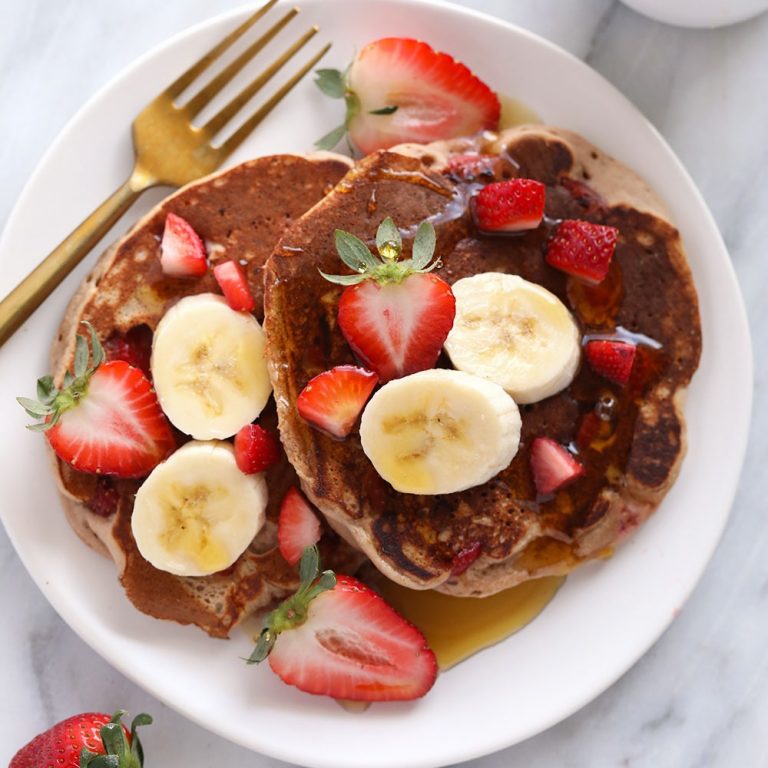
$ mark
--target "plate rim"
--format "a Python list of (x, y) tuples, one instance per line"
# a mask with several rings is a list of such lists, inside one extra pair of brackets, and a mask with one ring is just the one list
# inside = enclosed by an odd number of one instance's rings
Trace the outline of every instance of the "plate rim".
[[(301, 764), (329, 768), (342, 764), (335, 760), (320, 759), (307, 762), (291, 749), (281, 749), (275, 744), (257, 747), (236, 737), (235, 733), (208, 723), (168, 695), (163, 688), (133, 673), (129, 664), (116, 657), (108, 644), (87, 635), (87, 626), (80, 626), (74, 609), (47, 588), (43, 575), (32, 571), (21, 553), (13, 532), (7, 525), (3, 507), (0, 512), (5, 529), (17, 554), (35, 583), (60, 616), (84, 642), (134, 683), (200, 726), (246, 748), (287, 761), (302, 760)], [(77, 109), (41, 157), (23, 188), (5, 223), (0, 238), (0, 257), (5, 250), (7, 233), (14, 229), (16, 220), (28, 204), (27, 200), (48, 163), (83, 120), (83, 115), (136, 71), (164, 51), (176, 46), (210, 26), (239, 18), (257, 4), (250, 3), (215, 15), (187, 27), (149, 49), (113, 76)], [(693, 194), (713, 231), (718, 233), (717, 247), (728, 257), (728, 252), (713, 216), (700, 191), (675, 153), (657, 130), (624, 94), (582, 60), (550, 41), (520, 26), (474, 9), (436, 0), (387, 0), (405, 7), (409, 4), (427, 6), (461, 16), (474, 17), (502, 28), (508, 33), (525, 37), (535, 44), (549, 49), (550, 53), (567, 59), (569, 65), (585, 70), (595, 76), (629, 107), (646, 130), (650, 131), (686, 184), (688, 193)], [(726, 257), (722, 265), (739, 301), (734, 309), (736, 321), (741, 328), (740, 341), (745, 342), (746, 354), (744, 363), (748, 396), (741, 406), (741, 420), (746, 425), (742, 432), (740, 451), (735, 466), (739, 467), (728, 496), (728, 506), (716, 535), (710, 543), (695, 576), (686, 587), (683, 602), (687, 601), (698, 584), (722, 536), (730, 516), (747, 447), (754, 389), (754, 367), (750, 333), (745, 305), (732, 262)], [(597, 690), (586, 691), (578, 704), (564, 711), (556, 711), (549, 720), (530, 732), (507, 740), (488, 740), (480, 745), (451, 756), (451, 762), (468, 760), (503, 749), (551, 727), (577, 711), (601, 694), (621, 677), (657, 642), (673, 620), (671, 614), (666, 623), (653, 632), (638, 654), (627, 657), (621, 670)], [(396, 763), (401, 767), (430, 768), (447, 763), (424, 759)], [(326, 0), (305, 0), (305, 4), (322, 6)], [(360, 8), (360, 0), (339, 0), (345, 3)], [(364, 0), (372, 5), (377, 0)]]

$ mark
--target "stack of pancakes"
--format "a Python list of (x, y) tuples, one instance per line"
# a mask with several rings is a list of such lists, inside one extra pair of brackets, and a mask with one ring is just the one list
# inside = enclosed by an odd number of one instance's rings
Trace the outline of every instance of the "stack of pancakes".
[[(270, 497), (267, 524), (244, 554), (229, 570), (209, 577), (181, 578), (156, 570), (139, 556), (129, 524), (137, 481), (115, 481), (79, 473), (57, 460), (56, 468), (68, 518), (84, 542), (114, 558), (127, 595), (139, 609), (154, 616), (198, 625), (213, 636), (225, 636), (240, 620), (293, 590), (298, 578), (276, 550), (275, 516), (286, 487), (298, 482), (329, 524), (320, 543), (326, 566), (348, 573), (366, 556), (385, 576), (406, 586), (463, 595), (488, 595), (532, 577), (567, 573), (581, 563), (608, 554), (652, 513), (675, 480), (686, 447), (682, 402), (702, 349), (697, 298), (680, 239), (657, 196), (636, 174), (571, 132), (539, 126), (524, 126), (499, 133), (428, 145), (406, 145), (371, 155), (352, 166), (346, 158), (330, 155), (264, 157), (188, 186), (158, 206), (104, 256), (71, 303), (53, 349), (54, 377), (60, 380), (71, 361), (79, 322), (89, 320), (103, 339), (143, 325), (151, 331), (169, 306), (185, 295), (217, 290), (211, 276), (184, 280), (163, 276), (159, 262), (159, 239), (169, 210), (187, 219), (205, 241), (212, 262), (232, 258), (243, 262), (266, 330), (274, 402), (259, 419), (267, 427), (278, 424), (287, 459), (266, 474)], [(340, 442), (312, 427), (296, 413), (296, 396), (313, 376), (336, 365), (356, 362), (335, 321), (340, 288), (325, 281), (318, 271), (338, 272), (333, 230), (344, 229), (371, 243), (381, 221), (389, 215), (401, 229), (407, 247), (421, 220), (435, 224), (441, 277), (449, 283), (480, 272), (507, 272), (543, 285), (570, 307), (585, 336), (618, 333), (639, 341), (641, 374), (627, 389), (613, 386), (582, 365), (571, 386), (554, 396), (521, 408), (523, 428), (520, 450), (509, 467), (481, 486), (449, 495), (421, 496), (398, 493), (377, 474), (362, 450), (357, 433)], [(594, 289), (546, 265), (542, 255), (550, 231), (564, 218), (584, 219), (618, 227), (620, 238), (609, 277)], [(546, 222), (536, 230), (511, 236), (479, 235), (471, 218), (471, 196), (485, 183), (519, 176), (539, 180), (547, 186)], [(565, 445), (575, 442), (584, 419), (597, 408), (609, 409), (604, 431), (582, 449), (588, 470), (586, 479), (550, 498), (538, 498), (529, 471), (529, 448), (533, 436), (544, 433)], [(92, 499), (106, 481), (120, 492), (117, 512), (106, 517), (91, 510)], [(466, 570), (455, 567), (469, 549), (479, 555)], [(465, 163), (467, 155), (482, 154), (482, 163)]]

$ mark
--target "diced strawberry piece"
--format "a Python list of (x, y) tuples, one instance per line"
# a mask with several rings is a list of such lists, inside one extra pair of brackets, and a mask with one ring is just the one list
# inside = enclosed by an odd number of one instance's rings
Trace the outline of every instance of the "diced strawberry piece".
[(346, 288), (340, 299), (338, 313), (339, 326), (349, 345), (363, 364), (377, 373), (382, 383), (390, 380), (433, 367), (454, 321), (455, 313), (455, 300), (450, 285), (432, 273), (409, 274), (402, 282), (381, 285), (371, 280)]
[(349, 138), (363, 155), (404, 142), (426, 142), (473, 134), (484, 129), (496, 129), (499, 120), (500, 106), (497, 95), (465, 66), (444, 53), (437, 52), (424, 42), (405, 38), (385, 38), (368, 44), (361, 49), (349, 68), (345, 86), (357, 96), (357, 107), (347, 123)]
[(131, 328), (124, 334), (115, 331), (104, 341), (104, 349), (107, 360), (122, 360), (134, 367), (139, 369), (151, 380), (151, 373), (150, 364), (153, 335), (151, 330), (145, 323)]
[(141, 477), (146, 475), (175, 449), (175, 440), (150, 383), (141, 371), (122, 361), (102, 363), (90, 378), (85, 394), (74, 407), (63, 411), (57, 423), (45, 433), (54, 451), (61, 459), (80, 471), (125, 477)]
[(409, 700), (423, 696), (433, 685), (437, 674), (436, 658), (421, 632), (401, 616), (378, 595), (357, 579), (339, 575), (334, 588), (315, 597), (308, 606), (306, 621), (279, 634), (269, 656), (270, 667), (283, 681), (306, 692), (342, 699), (364, 701)]
[(168, 213), (166, 219), (164, 231), (161, 242), (161, 266), (164, 273), (174, 277), (194, 277), (206, 274), (208, 267), (205, 247), (200, 237), (186, 220), (176, 214)]
[(554, 234), (547, 244), (546, 261), (553, 267), (592, 283), (599, 283), (607, 276), (618, 238), (619, 231), (614, 227), (601, 225), (586, 221), (569, 219), (561, 222)]
[(481, 553), (481, 546), (480, 542), (473, 542), (473, 543), (461, 549), (454, 557), (452, 563), (451, 575), (455, 577), (463, 573), (477, 560)]
[(545, 200), (545, 186), (536, 180), (519, 178), (487, 184), (474, 198), (474, 213), (478, 228), (485, 232), (513, 232), (534, 229), (540, 225), (544, 214)]
[(587, 342), (585, 351), (587, 360), (592, 368), (596, 373), (613, 382), (623, 386), (627, 384), (633, 369), (637, 350), (635, 345), (627, 342), (609, 339), (595, 339)]
[(314, 546), (321, 539), (321, 527), (319, 519), (307, 501), (298, 489), (293, 487), (288, 490), (283, 499), (279, 513), (277, 537), (279, 550), (282, 555), (289, 564), (294, 565), (299, 562), (306, 548)]
[(464, 154), (460, 155), (450, 155), (443, 173), (458, 180), (467, 181), (472, 181), (480, 177), (493, 177), (498, 158), (492, 155), (472, 154)]
[(281, 451), (278, 439), (270, 432), (256, 424), (248, 424), (240, 429), (235, 436), (234, 443), (235, 458), (238, 467), (244, 474), (255, 474), (264, 471), (278, 463), (281, 457)]
[(213, 269), (214, 276), (222, 291), (227, 302), (231, 308), (237, 311), (252, 311), (255, 307), (255, 300), (251, 292), (244, 270), (237, 262), (231, 260), (217, 264)]
[(530, 464), (536, 488), (539, 494), (547, 495), (555, 492), (584, 474), (584, 468), (565, 447), (550, 438), (542, 437), (536, 437), (533, 442), (530, 454)]
[(107, 518), (114, 514), (117, 510), (120, 496), (114, 484), (110, 478), (100, 478), (97, 483), (93, 494), (87, 503), (87, 507), (98, 516)]
[(349, 365), (341, 365), (326, 371), (311, 379), (298, 396), (296, 404), (300, 415), (315, 426), (338, 438), (344, 438), (351, 432), (362, 410), (378, 381), (376, 374), (362, 368)]

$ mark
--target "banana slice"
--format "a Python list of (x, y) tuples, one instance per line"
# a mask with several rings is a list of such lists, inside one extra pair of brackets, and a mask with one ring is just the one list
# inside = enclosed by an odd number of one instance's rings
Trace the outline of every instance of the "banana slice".
[(483, 483), (508, 466), (517, 452), (520, 436), (521, 420), (516, 403), (499, 385), (460, 371), (432, 369), (387, 382), (371, 399), (363, 412), (360, 429), (362, 447), (378, 473), (399, 492), (419, 494), (442, 494), (460, 491)]
[(452, 287), (456, 302), (456, 318), (444, 346), (455, 368), (498, 383), (519, 403), (533, 403), (555, 394), (570, 384), (577, 370), (580, 359), (580, 332), (570, 312), (556, 296), (541, 286), (517, 276), (500, 273), (482, 273), (456, 281)]
[(222, 297), (207, 293), (183, 298), (166, 313), (158, 325), (154, 335), (151, 364), (154, 385), (161, 407), (173, 424), (181, 431), (201, 440), (231, 437), (242, 427), (254, 421), (265, 406), (271, 391), (265, 355), (265, 336), (260, 324), (251, 314), (233, 311)]
[(238, 469), (230, 443), (215, 441), (204, 442), (190, 441), (152, 471), (137, 492), (131, 522), (134, 537), (141, 555), (156, 568), (182, 576), (204, 576), (226, 569), (241, 555), (264, 524), (268, 493), (263, 474), (246, 475)]

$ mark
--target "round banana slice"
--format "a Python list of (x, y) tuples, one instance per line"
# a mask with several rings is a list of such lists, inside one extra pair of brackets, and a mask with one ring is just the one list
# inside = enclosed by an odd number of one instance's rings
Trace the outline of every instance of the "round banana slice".
[(460, 371), (431, 369), (394, 380), (384, 385), (367, 404), (362, 416), (360, 434), (363, 449), (379, 474), (399, 492), (428, 495), (457, 492), (483, 483), (508, 466), (518, 450), (521, 424), (518, 408), (513, 399), (496, 384)]
[(262, 474), (247, 475), (238, 470), (231, 444), (217, 441), (202, 442), (190, 441), (152, 471), (137, 492), (131, 522), (134, 537), (141, 555), (156, 568), (181, 576), (204, 576), (226, 569), (244, 552), (264, 523), (268, 496), (266, 483)]
[(452, 287), (456, 301), (456, 315), (454, 324), (445, 342), (445, 349), (455, 367), (499, 384), (520, 404), (533, 403), (555, 394), (569, 385), (578, 369), (580, 358), (580, 332), (570, 312), (556, 296), (541, 286), (514, 275), (499, 273), (482, 273), (456, 281)]
[(265, 406), (271, 391), (265, 355), (265, 335), (258, 321), (250, 314), (232, 310), (222, 297), (207, 293), (183, 298), (164, 315), (157, 327), (154, 336), (151, 361), (153, 381), (160, 405), (172, 423), (182, 432), (201, 440), (231, 437), (242, 427), (254, 421)]

